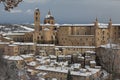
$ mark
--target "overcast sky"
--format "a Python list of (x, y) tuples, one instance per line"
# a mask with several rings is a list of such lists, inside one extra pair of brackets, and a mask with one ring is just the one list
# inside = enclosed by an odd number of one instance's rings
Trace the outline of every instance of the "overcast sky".
[(43, 23), (43, 20), (49, 9), (50, 9), (52, 14), (55, 18), (57, 23), (77, 23), (75, 24), (84, 23), (93, 23), (96, 17), (98, 18), (99, 22), (103, 23), (107, 23), (109, 20), (109, 18), (112, 18), (113, 23), (120, 23), (120, 1), (118, 0), (23, 0), (23, 2), (19, 4), (19, 6), (11, 11), (11, 12), (4, 11), (3, 4), (0, 4), (0, 23), (33, 23), (33, 15), (35, 8), (39, 8), (41, 13), (41, 23)]

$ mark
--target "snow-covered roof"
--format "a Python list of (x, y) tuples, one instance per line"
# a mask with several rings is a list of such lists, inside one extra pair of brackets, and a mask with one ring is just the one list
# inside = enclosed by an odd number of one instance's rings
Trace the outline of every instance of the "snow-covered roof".
[(94, 61), (90, 61), (90, 64), (96, 64), (96, 62)]
[(99, 28), (108, 28), (108, 24), (98, 23)]
[(64, 57), (68, 57), (71, 58), (71, 55), (67, 55)]
[(19, 55), (23, 58), (30, 58), (34, 56), (30, 54), (25, 54), (27, 55)]
[(77, 37), (82, 36), (85, 37), (83, 36), (87, 37), (85, 36), (89, 37), (88, 36), (90, 37), (94, 37), (95, 35), (68, 35), (71, 36), (76, 37), (77, 36)]
[(27, 63), (27, 65), (32, 66), (36, 66), (38, 64), (34, 61)]
[[(78, 26), (85, 27), (90, 26), (94, 26), (94, 24), (57, 24), (59, 23), (52, 24), (48, 24), (50, 23), (44, 24), (40, 23), (41, 26), (55, 26), (59, 27), (62, 26), (60, 27), (65, 26), (74, 26), (78, 27), (76, 26), (80, 27)], [(108, 28), (108, 24), (102, 23), (98, 23), (100, 29), (101, 28)], [(112, 24), (112, 26), (120, 26), (120, 24)], [(34, 25), (34, 23), (30, 24), (33, 25)]]
[(39, 10), (39, 8), (35, 8), (35, 10)]
[(94, 26), (94, 24), (62, 24), (59, 26)]
[(9, 42), (0, 42), (0, 44), (9, 44)]
[(50, 61), (49, 57), (38, 56), (40, 57), (35, 59), (37, 60), (37, 61), (45, 63), (47, 60), (49, 62)]
[(45, 28), (44, 29), (45, 31), (49, 31), (51, 29)]
[(39, 50), (39, 52), (44, 53), (46, 51), (44, 50)]
[[(64, 68), (60, 67), (55, 67), (57, 68), (45, 66), (39, 66), (35, 68), (39, 70), (50, 71), (59, 72), (64, 73), (68, 73), (69, 68), (65, 67)], [(89, 76), (94, 74), (100, 71), (100, 69), (90, 68), (88, 68), (89, 72), (83, 72), (85, 73), (78, 71), (71, 71), (71, 75), (84, 76)]]
[(15, 42), (12, 44), (21, 45), (34, 45), (34, 43), (30, 42), (28, 43), (27, 41), (26, 43), (20, 42)]
[(65, 57), (65, 55), (58, 55), (58, 57)]
[(85, 53), (89, 53), (94, 54), (97, 52), (93, 51), (85, 51)]
[(50, 58), (58, 58), (54, 55), (49, 55)]
[(28, 68), (27, 71), (29, 72), (33, 72), (34, 70)]
[[(43, 76), (47, 74), (48, 73), (42, 72), (41, 72), (36, 75), (38, 76)], [(41, 80), (41, 79), (40, 78), (40, 80)]]
[(20, 30), (18, 31), (13, 31), (13, 33), (23, 33), (30, 32), (32, 31)]
[(73, 67), (79, 69), (81, 65), (82, 64), (75, 63), (74, 65), (73, 63)]
[(55, 46), (58, 48), (95, 48), (95, 46)]
[(120, 26), (120, 24), (112, 24), (112, 26)]
[(56, 46), (53, 44), (37, 44), (37, 46)]
[[(34, 43), (30, 42), (29, 43), (27, 42), (23, 43), (25, 42), (13, 42), (14, 45), (34, 45)], [(10, 42), (0, 42), (0, 44), (10, 44)]]
[(2, 37), (8, 40), (10, 40), (12, 38), (6, 37)]
[(4, 33), (3, 36), (8, 36), (19, 35), (25, 35), (25, 33), (13, 33), (9, 32), (11, 33)]
[(20, 28), (21, 27), (29, 31), (33, 31), (35, 30), (29, 27), (23, 26), (21, 24)]
[(3, 57), (8, 60), (12, 60), (16, 61), (23, 60), (23, 58), (19, 56), (12, 56), (4, 55)]
[(12, 44), (8, 45), (11, 46), (16, 46), (18, 45)]
[(54, 17), (52, 15), (48, 14), (44, 17), (47, 18)]
[(81, 56), (77, 56), (79, 57), (78, 58), (83, 59), (85, 58)]
[(119, 45), (115, 44), (105, 44), (107, 45), (102, 45), (99, 47), (110, 48), (117, 47)]
[(5, 27), (5, 26), (0, 25), (0, 28)]

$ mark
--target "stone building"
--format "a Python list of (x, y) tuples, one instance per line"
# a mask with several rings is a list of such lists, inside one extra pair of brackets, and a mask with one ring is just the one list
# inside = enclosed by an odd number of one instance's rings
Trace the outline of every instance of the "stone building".
[(45, 25), (40, 25), (40, 13), (39, 9), (36, 9), (34, 13), (34, 18), (35, 30), (33, 34), (33, 42), (42, 43), (42, 44), (45, 43), (53, 43), (56, 39), (55, 40), (56, 36), (56, 32), (55, 27), (54, 25), (52, 26), (53, 25), (49, 26), (51, 25), (49, 24), (53, 24), (55, 23), (54, 18), (51, 14), (49, 10), (48, 15), (47, 14), (44, 20)]
[(15, 45), (11, 44), (5, 47), (5, 55), (18, 55), (19, 51), (18, 45)]
[(36, 9), (34, 13), (34, 31), (22, 33), (15, 33), (7, 35), (7, 37), (9, 37), (16, 42), (31, 42), (43, 44), (53, 44), (61, 46), (86, 46), (86, 47), (90, 46), (99, 47), (101, 45), (107, 44), (110, 40), (113, 43), (120, 43), (120, 24), (112, 24), (112, 22), (111, 18), (107, 24), (101, 23), (99, 23), (98, 19), (95, 20), (94, 23), (90, 24), (58, 24), (54, 23), (56, 22), (54, 17), (49, 10), (47, 15), (46, 15), (44, 19), (44, 23), (42, 25), (40, 22), (40, 10), (38, 9)]
[[(40, 10), (38, 9), (36, 9), (34, 13), (34, 31), (22, 33), (13, 33), (4, 36), (8, 37), (12, 40), (16, 42), (32, 42), (36, 44), (36, 45), (31, 47), (31, 49), (35, 50), (38, 49), (42, 49), (42, 47), (36, 47), (37, 44), (35, 43), (42, 44), (55, 44), (55, 47), (52, 49), (56, 48), (55, 49), (56, 54), (71, 54), (75, 52), (79, 52), (84, 53), (84, 52), (89, 50), (90, 51), (95, 51), (95, 49), (101, 45), (107, 44), (110, 40), (113, 43), (120, 43), (120, 24), (112, 24), (112, 20), (110, 19), (108, 23), (108, 24), (99, 23), (98, 19), (96, 18), (95, 22), (91, 24), (58, 24), (54, 23), (56, 22), (54, 17), (49, 10), (47, 15), (46, 15), (44, 20), (44, 24), (41, 24), (40, 21)], [(27, 44), (25, 49), (21, 48), (22, 53), (26, 52), (24, 50), (26, 49), (27, 51), (28, 47)], [(2, 38), (1, 40), (3, 41)]]
[(110, 40), (114, 43), (119, 43), (120, 41), (120, 25), (118, 24), (112, 24), (112, 20), (110, 19), (108, 23), (108, 24), (99, 23), (97, 19), (97, 17), (94, 23), (92, 24), (59, 24), (61, 25), (55, 24), (55, 22), (54, 17), (51, 15), (50, 10), (44, 20), (44, 24), (40, 24), (40, 13), (39, 9), (36, 9), (34, 14), (34, 18), (35, 30), (33, 34), (34, 34), (33, 37), (33, 41), (36, 42), (44, 44), (49, 43), (53, 43), (57, 45), (64, 46), (92, 46), (99, 47), (101, 45), (107, 44)]

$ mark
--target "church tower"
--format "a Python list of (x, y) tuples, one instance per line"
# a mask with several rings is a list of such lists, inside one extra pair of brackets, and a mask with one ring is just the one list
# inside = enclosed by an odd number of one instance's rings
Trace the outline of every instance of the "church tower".
[(55, 22), (54, 18), (51, 14), (50, 10), (49, 10), (47, 15), (46, 16), (44, 20), (44, 24), (55, 24)]
[(40, 13), (39, 9), (36, 9), (34, 13), (34, 22), (35, 26), (33, 27), (35, 27), (35, 31), (39, 31), (40, 29)]
[(34, 14), (34, 28), (33, 37), (33, 41), (34, 45), (33, 46), (34, 54), (36, 54), (36, 49), (37, 51), (36, 47), (38, 40), (39, 42), (39, 37), (40, 25), (40, 13), (39, 9), (35, 9)]
[(35, 27), (33, 35), (33, 41), (34, 43), (39, 41), (39, 37), (40, 29), (40, 13), (39, 9), (36, 9), (34, 13), (34, 29)]

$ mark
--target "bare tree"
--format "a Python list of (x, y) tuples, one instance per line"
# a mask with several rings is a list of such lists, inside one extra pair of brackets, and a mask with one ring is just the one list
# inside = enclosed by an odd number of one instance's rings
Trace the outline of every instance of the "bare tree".
[(8, 64), (8, 61), (4, 59), (2, 55), (3, 51), (0, 50), (0, 80), (20, 80), (18, 76), (18, 70), (16, 66), (16, 63), (14, 62), (9, 62)]
[(113, 47), (111, 43), (108, 48), (108, 46), (106, 47), (104, 47), (98, 48), (97, 53), (97, 55), (99, 59), (99, 61), (102, 67), (107, 70), (107, 72), (111, 73), (110, 74), (110, 78), (111, 80), (115, 80), (115, 78), (116, 76), (114, 75), (119, 74), (120, 70), (119, 68), (120, 66), (119, 60), (120, 62), (120, 56), (119, 51), (120, 51), (117, 46), (115, 47), (114, 45)]
[(14, 9), (12, 8), (17, 7), (20, 2), (22, 2), (22, 0), (0, 0), (0, 3), (3, 3), (4, 6), (6, 11), (10, 11), (10, 9)]

